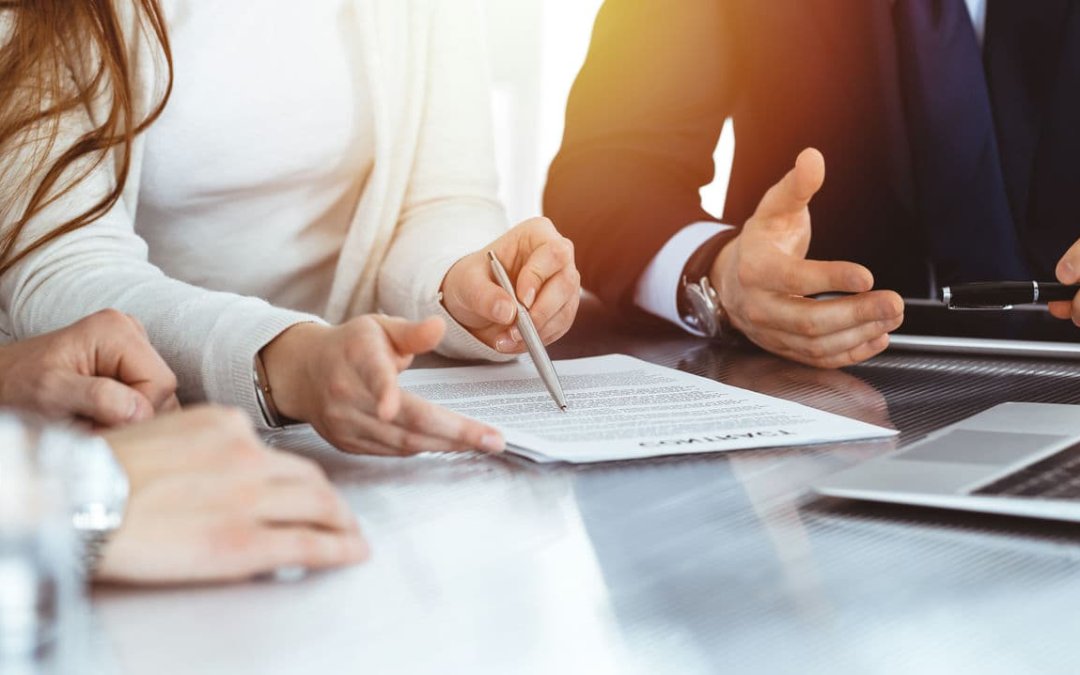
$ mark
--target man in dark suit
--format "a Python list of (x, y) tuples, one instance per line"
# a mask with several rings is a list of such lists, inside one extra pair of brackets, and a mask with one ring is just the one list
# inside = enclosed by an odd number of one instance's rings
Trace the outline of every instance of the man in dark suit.
[[(813, 365), (839, 368), (882, 352), (904, 315), (901, 295), (926, 296), (955, 281), (1051, 279), (1074, 284), (1080, 276), (1080, 0), (607, 0), (597, 20), (590, 53), (571, 95), (563, 146), (550, 171), (545, 210), (576, 245), (584, 284), (609, 303), (642, 309), (700, 332), (715, 333), (694, 297), (715, 297), (717, 326), (730, 325), (767, 350)], [(713, 150), (728, 117), (735, 121), (736, 150), (723, 225), (703, 211), (698, 190), (713, 179)], [(1080, 301), (1051, 305), (1055, 316), (1080, 321)], [(831, 292), (853, 294), (824, 302), (806, 297)]]

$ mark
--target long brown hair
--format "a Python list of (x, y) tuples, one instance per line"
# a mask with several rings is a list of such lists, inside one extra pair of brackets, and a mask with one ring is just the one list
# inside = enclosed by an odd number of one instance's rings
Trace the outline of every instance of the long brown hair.
[[(132, 140), (160, 116), (172, 89), (172, 58), (163, 16), (158, 0), (0, 0), (0, 11), (7, 22), (7, 42), (0, 47), (0, 156), (15, 156), (29, 149), (29, 166), (21, 159), (15, 159), (17, 166), (4, 166), (0, 178), (4, 184), (4, 200), (18, 196), (19, 206), (0, 223), (0, 276), (32, 252), (58, 237), (89, 224), (107, 213), (120, 199), (130, 171)], [(135, 67), (130, 57), (131, 26), (126, 26), (115, 2), (133, 4), (136, 22), (166, 62), (168, 75), (158, 102), (141, 120), (137, 118)], [(109, 192), (84, 210), (29, 242), (20, 241), (32, 220), (88, 176), (116, 152), (116, 181)], [(68, 147), (55, 147), (64, 116), (86, 112), (96, 107), (105, 111)], [(0, 205), (0, 212), (14, 207), (10, 203)], [(74, 178), (68, 175), (77, 166)]]

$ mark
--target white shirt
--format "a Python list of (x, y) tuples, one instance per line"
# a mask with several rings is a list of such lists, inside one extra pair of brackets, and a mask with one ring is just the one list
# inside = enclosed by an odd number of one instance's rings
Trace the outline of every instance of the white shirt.
[[(701, 334), (685, 323), (679, 315), (677, 308), (677, 299), (680, 291), (682, 271), (694, 252), (708, 240), (723, 231), (732, 229), (732, 226), (709, 221), (688, 225), (673, 236), (649, 263), (638, 282), (635, 295), (635, 304), (640, 308), (654, 315), (680, 325), (690, 333)], [(986, 18), (986, 0), (965, 0), (971, 16), (980, 45), (984, 42)]]
[[(507, 360), (455, 322), (438, 300), (440, 284), (453, 263), (507, 232), (507, 221), (498, 194), (481, 0), (315, 0), (311, 2), (164, 0), (167, 24), (178, 31), (180, 88), (190, 103), (174, 98), (162, 126), (141, 135), (133, 139), (131, 153), (110, 153), (105, 161), (79, 164), (89, 172), (28, 223), (25, 241), (31, 241), (80, 214), (115, 188), (122, 167), (129, 177), (115, 206), (91, 223), (45, 244), (0, 276), (0, 342), (49, 333), (108, 306), (131, 315), (142, 323), (153, 345), (176, 374), (181, 402), (211, 401), (243, 409), (262, 426), (251, 372), (256, 353), (290, 326), (311, 321), (337, 322), (378, 311), (415, 321), (437, 315), (447, 323), (439, 354), (462, 359)], [(26, 197), (19, 187), (40, 181), (40, 166), (51, 166), (109, 113), (110, 96), (99, 95), (53, 124), (45, 121), (0, 157), (0, 203), (17, 209)], [(161, 54), (132, 2), (116, 2), (132, 69), (134, 115), (140, 119), (155, 107), (165, 81)], [(336, 256), (337, 264), (328, 299), (301, 287), (321, 279), (325, 256)], [(234, 161), (290, 193), (285, 199), (267, 194), (228, 163)], [(340, 220), (322, 215), (355, 210), (347, 236), (335, 236)], [(187, 248), (175, 229), (198, 228), (201, 250)], [(364, 185), (356, 204), (343, 209), (351, 178)], [(366, 157), (367, 114), (373, 117), (374, 159)], [(238, 226), (271, 242), (240, 240), (228, 232)], [(294, 287), (265, 277), (267, 267), (298, 280)], [(283, 304), (326, 306), (319, 313), (287, 310)], [(178, 174), (173, 188), (159, 163), (170, 163)], [(306, 145), (282, 138), (284, 129), (305, 135)], [(296, 247), (311, 247), (311, 265), (297, 259)], [(350, 87), (357, 98), (340, 105), (338, 90)], [(267, 72), (252, 70), (257, 58), (273, 67)], [(255, 112), (241, 105), (254, 100), (263, 106)], [(266, 285), (250, 296), (236, 291)], [(184, 282), (184, 278), (205, 280), (206, 287)], [(177, 219), (166, 223), (166, 211), (176, 211)], [(238, 148), (236, 137), (255, 144)], [(0, 23), (0, 40), (11, 32)], [(194, 262), (181, 269), (181, 255)], [(310, 190), (296, 187), (311, 178)]]
[(148, 132), (136, 231), (150, 243), (150, 259), (168, 275), (204, 288), (273, 299), (276, 305), (316, 315), (324, 311), (338, 260), (361, 193), (373, 166), (374, 130), (360, 31), (352, 0), (263, 0), (257, 3), (213, 0), (170, 0), (165, 3), (174, 58), (175, 90), (162, 118)]

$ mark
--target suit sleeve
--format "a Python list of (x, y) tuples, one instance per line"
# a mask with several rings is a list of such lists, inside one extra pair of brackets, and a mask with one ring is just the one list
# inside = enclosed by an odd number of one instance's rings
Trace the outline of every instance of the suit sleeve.
[(571, 92), (562, 147), (550, 170), (544, 201), (546, 213), (575, 244), (584, 285), (607, 302), (631, 308), (638, 277), (671, 237), (691, 223), (713, 219), (702, 209), (699, 189), (711, 182), (714, 174), (713, 155), (725, 120), (731, 113), (738, 86), (732, 63), (735, 50), (724, 0), (607, 0), (598, 15), (588, 56)]

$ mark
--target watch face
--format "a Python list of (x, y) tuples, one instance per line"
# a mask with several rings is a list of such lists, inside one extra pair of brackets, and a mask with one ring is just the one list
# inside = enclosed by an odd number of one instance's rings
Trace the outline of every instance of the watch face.
[(719, 329), (716, 304), (699, 284), (688, 284), (686, 288), (686, 296), (699, 329), (709, 337), (714, 337), (718, 335)]
[(129, 485), (126, 474), (114, 457), (111, 450), (101, 439), (84, 440), (72, 447), (65, 458), (66, 462), (64, 468), (69, 502), (72, 507), (72, 524), (79, 532), (96, 532), (109, 531), (118, 527), (122, 521), (129, 493)]
[(76, 530), (83, 532), (101, 532), (110, 531), (119, 527), (122, 519), (122, 514), (117, 504), (109, 505), (98, 502), (85, 503), (72, 514), (72, 523)]

